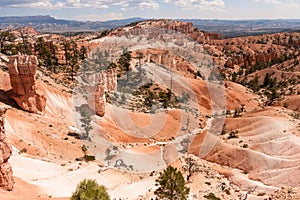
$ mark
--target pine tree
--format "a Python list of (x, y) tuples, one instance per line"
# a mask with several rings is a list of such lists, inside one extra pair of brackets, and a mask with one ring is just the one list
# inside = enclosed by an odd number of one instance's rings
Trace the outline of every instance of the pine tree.
[(188, 196), (190, 189), (191, 188), (186, 187), (184, 178), (181, 172), (177, 170), (178, 169), (171, 166), (169, 166), (162, 172), (160, 172), (160, 175), (156, 181), (156, 185), (160, 187), (156, 189), (154, 193), (158, 198), (158, 199), (179, 200), (186, 200)]
[(13, 51), (14, 46), (12, 42), (17, 38), (14, 35), (8, 31), (1, 31), (0, 29), (0, 53), (7, 54), (5, 55), (10, 55), (14, 54)]
[(90, 115), (85, 111), (81, 111), (80, 113), (81, 117), (80, 120), (82, 124), (81, 126), (84, 130), (84, 135), (81, 137), (84, 139), (89, 139), (89, 136), (90, 132), (93, 128), (91, 124), (92, 119)]
[(84, 179), (84, 180), (80, 182), (77, 186), (76, 190), (73, 194), (71, 198), (71, 200), (110, 200), (110, 198), (107, 192), (105, 187), (101, 185), (101, 186), (94, 180), (90, 180)]
[(86, 59), (85, 58), (87, 57), (87, 48), (85, 46), (81, 46), (80, 51), (80, 58), (82, 61)]
[(79, 69), (79, 63), (80, 51), (78, 49), (76, 42), (72, 41), (70, 42), (71, 46), (70, 50), (70, 56), (69, 60), (70, 59), (69, 63), (71, 67), (70, 74), (72, 81), (74, 81), (74, 77)]
[(28, 41), (28, 37), (26, 36), (24, 36), (24, 34), (20, 32), (22, 40), (23, 41), (17, 44), (17, 48), (20, 53), (28, 55), (32, 55), (32, 51), (30, 42)]
[(48, 69), (52, 71), (56, 70), (55, 69), (54, 65), (56, 64), (55, 61), (55, 55), (52, 54), (51, 51), (46, 43), (46, 41), (41, 37), (39, 37), (35, 45), (35, 51), (39, 60), (40, 65), (44, 66)]

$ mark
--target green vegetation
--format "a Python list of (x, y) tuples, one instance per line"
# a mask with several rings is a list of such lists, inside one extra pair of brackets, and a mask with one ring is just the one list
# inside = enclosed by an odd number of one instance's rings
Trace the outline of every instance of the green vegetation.
[(233, 115), (234, 119), (235, 118), (241, 117), (241, 113), (242, 113), (241, 109), (237, 108), (235, 108)]
[(273, 77), (273, 74), (266, 73), (262, 83), (260, 85), (259, 81), (259, 77), (255, 76), (254, 78), (247, 82), (242, 82), (242, 84), (248, 87), (254, 91), (254, 92), (259, 94), (263, 93), (267, 98), (268, 99), (266, 103), (266, 105), (272, 105), (274, 102), (279, 100), (281, 96), (280, 91), (286, 88), (288, 84), (294, 84), (297, 82), (293, 79), (287, 80), (286, 79), (282, 73), (282, 80), (278, 81), (277, 77)]
[[(74, 81), (74, 77), (77, 72), (78, 72), (79, 68), (79, 64), (80, 52), (78, 49), (77, 43), (75, 41), (71, 40), (64, 40), (61, 44), (62, 46), (63, 51), (64, 49), (65, 63), (66, 69), (70, 76), (72, 81)], [(83, 56), (82, 54), (81, 56)]]
[(199, 167), (197, 161), (190, 157), (186, 157), (188, 158), (185, 158), (185, 163), (187, 164), (183, 166), (183, 168), (187, 175), (187, 181), (189, 181), (191, 176), (192, 176), (193, 173), (198, 171), (199, 170), (198, 167)]
[(227, 138), (229, 139), (238, 138), (238, 131), (237, 130), (235, 131), (230, 131), (230, 132)]
[(84, 132), (82, 136), (82, 139), (86, 140), (89, 139), (89, 134), (92, 129), (91, 120), (92, 122), (91, 116), (87, 113), (89, 112), (83, 111), (81, 111), (80, 114), (81, 115), (80, 122), (82, 123), (81, 126), (84, 130)]
[(110, 198), (107, 192), (105, 187), (101, 185), (97, 185), (99, 184), (95, 181), (97, 180), (90, 180), (84, 179), (84, 180), (80, 182), (77, 186), (76, 190), (72, 195), (71, 200), (110, 200)]
[(8, 55), (13, 55), (17, 53), (16, 51), (17, 51), (14, 44), (13, 43), (15, 39), (16, 39), (14, 35), (8, 31), (1, 31), (0, 29), (0, 53), (2, 53)]
[[(21, 36), (18, 38), (11, 32), (7, 30), (6, 31), (0, 30), (0, 53), (2, 53), (9, 56), (12, 55), (22, 54), (27, 55), (36, 55), (38, 59), (40, 68), (43, 72), (49, 76), (55, 73), (66, 73), (63, 79), (65, 84), (69, 85), (69, 80), (74, 81), (74, 77), (78, 71), (83, 61), (87, 56), (87, 49), (83, 45), (80, 49), (76, 43), (77, 42), (69, 38), (64, 39), (61, 43), (50, 40), (43, 37), (31, 38), (29, 41), (29, 37), (20, 32), (19, 33)], [(59, 54), (58, 49), (62, 49), (64, 53), (65, 63), (59, 62), (58, 58)]]
[(20, 42), (16, 45), (19, 52), (22, 54), (32, 55), (32, 51), (30, 41), (29, 43), (28, 38), (21, 33), (22, 42)]
[(300, 119), (300, 112), (296, 111), (295, 111), (289, 115), (296, 119)]
[(93, 161), (95, 160), (95, 156), (91, 155), (86, 155), (85, 154), (84, 159), (86, 162)]
[[(175, 95), (170, 89), (164, 89), (162, 88), (158, 85), (151, 82), (148, 83), (140, 87), (135, 91), (133, 93), (134, 96), (142, 96), (144, 100), (144, 104), (148, 110), (152, 110), (151, 109), (154, 105), (158, 105), (155, 107), (170, 108), (175, 108), (179, 107), (179, 101), (177, 97)], [(189, 95), (185, 93), (183, 94), (186, 95), (181, 98), (182, 103), (183, 101), (188, 101), (189, 97)]]
[(131, 56), (130, 52), (127, 52), (122, 55), (121, 56), (118, 61), (119, 66), (120, 70), (124, 72), (124, 71), (127, 72), (130, 70), (130, 66)]
[(86, 146), (87, 145), (83, 145), (81, 149), (83, 152), (85, 156), (88, 150)]
[(34, 47), (35, 47), (35, 53), (37, 56), (39, 60), (39, 65), (41, 66), (45, 66), (46, 68), (47, 69), (53, 72), (57, 72), (58, 60), (56, 56), (57, 47), (52, 43), (54, 42), (49, 42), (47, 45), (45, 41), (42, 37), (39, 37)]
[(209, 193), (208, 195), (204, 195), (204, 199), (205, 198), (209, 200), (222, 200), (220, 198), (216, 197), (214, 193)]
[(178, 200), (178, 199), (182, 200), (186, 200), (191, 189), (185, 186), (185, 182), (181, 172), (179, 171), (175, 168), (171, 166), (169, 166), (162, 172), (160, 172), (160, 175), (156, 181), (156, 185), (159, 186), (155, 191), (154, 193), (157, 197), (159, 199)]

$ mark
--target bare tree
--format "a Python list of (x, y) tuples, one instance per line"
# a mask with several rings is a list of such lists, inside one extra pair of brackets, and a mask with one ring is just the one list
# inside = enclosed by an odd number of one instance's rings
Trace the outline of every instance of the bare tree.
[(186, 163), (183, 167), (183, 168), (187, 175), (187, 181), (189, 181), (191, 176), (192, 176), (193, 173), (198, 171), (199, 169), (198, 170), (199, 165), (198, 165), (197, 161), (190, 157), (186, 157), (188, 158), (185, 158), (185, 163)]
[(111, 148), (107, 148), (105, 152), (106, 157), (105, 158), (104, 160), (107, 161), (107, 166), (111, 165), (110, 164), (110, 160), (111, 161), (114, 156), (115, 158), (115, 155), (113, 153)]
[(244, 195), (243, 193), (240, 197), (240, 200), (247, 200), (248, 196), (248, 194), (249, 194), (255, 191), (257, 187), (256, 185), (252, 190), (248, 190)]

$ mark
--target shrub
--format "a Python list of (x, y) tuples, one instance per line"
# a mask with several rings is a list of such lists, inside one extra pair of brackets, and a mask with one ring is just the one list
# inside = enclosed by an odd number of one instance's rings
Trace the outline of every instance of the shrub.
[(230, 139), (234, 138), (238, 138), (238, 131), (236, 130), (237, 131), (232, 131), (230, 132), (228, 137), (226, 138)]
[(90, 155), (86, 155), (85, 154), (84, 159), (86, 162), (90, 161), (94, 161), (95, 160), (95, 156)]
[(84, 180), (80, 182), (77, 186), (76, 190), (72, 195), (71, 200), (110, 200), (110, 198), (107, 192), (105, 187), (101, 185), (97, 185), (99, 184), (95, 181), (97, 180), (90, 180), (84, 179)]
[(222, 200), (220, 198), (216, 197), (214, 193), (209, 193), (208, 195), (204, 195), (204, 199), (205, 198), (209, 200)]

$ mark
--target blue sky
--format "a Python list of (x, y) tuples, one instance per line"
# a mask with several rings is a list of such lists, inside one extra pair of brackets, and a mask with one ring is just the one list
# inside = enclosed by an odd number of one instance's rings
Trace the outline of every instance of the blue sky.
[(300, 0), (123, 0), (119, 1), (115, 0), (0, 0), (0, 16), (44, 15), (50, 15), (60, 19), (68, 19), (98, 21), (114, 19), (120, 19), (133, 17), (156, 18), (189, 18), (212, 19), (263, 19), (294, 18), (300, 19)]

